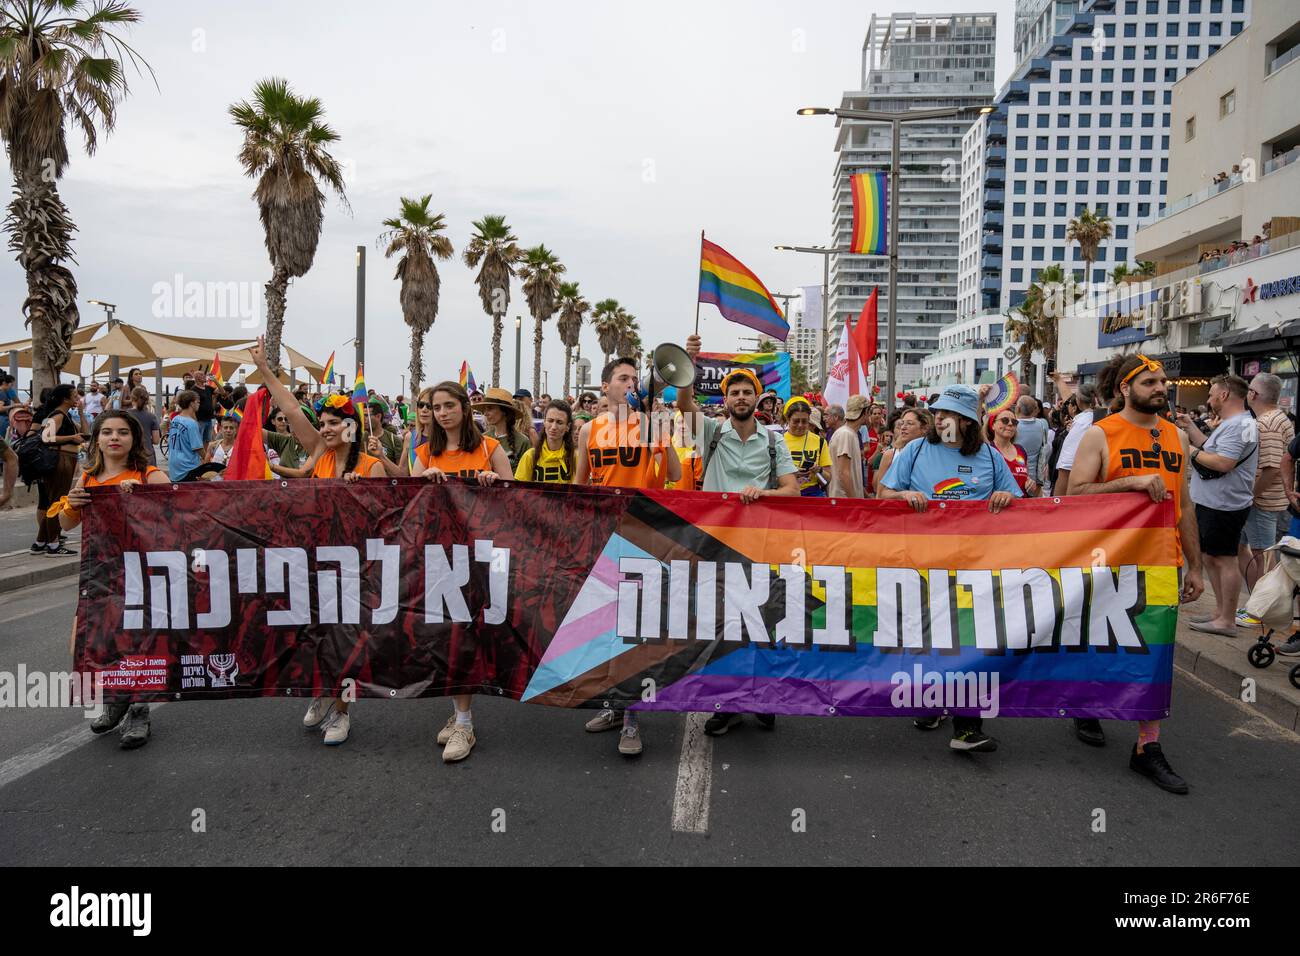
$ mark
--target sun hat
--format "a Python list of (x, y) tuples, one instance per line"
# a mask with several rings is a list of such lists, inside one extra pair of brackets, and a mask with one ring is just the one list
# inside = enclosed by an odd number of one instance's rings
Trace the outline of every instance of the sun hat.
[(510, 393), (506, 389), (495, 387), (489, 387), (478, 405), (494, 405), (518, 414), (518, 407)]

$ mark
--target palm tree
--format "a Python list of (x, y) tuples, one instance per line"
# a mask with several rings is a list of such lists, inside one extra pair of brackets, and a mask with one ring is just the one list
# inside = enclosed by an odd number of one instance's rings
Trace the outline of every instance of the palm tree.
[(1113, 283), (1117, 286), (1135, 277), (1136, 273), (1131, 272), (1126, 264), (1121, 263), (1115, 266), (1110, 275)]
[(1100, 245), (1111, 236), (1111, 219), (1106, 215), (1098, 215), (1086, 208), (1077, 217), (1069, 221), (1066, 234), (1067, 242), (1077, 243), (1086, 265), (1084, 286), (1085, 290), (1090, 286), (1092, 279), (1092, 265), (1096, 260)]
[(72, 339), (79, 322), (76, 279), (64, 263), (73, 261), (72, 234), (77, 228), (59, 194), (58, 182), (70, 163), (64, 123), (70, 119), (81, 132), (86, 153), (93, 156), (98, 143), (98, 128), (108, 135), (115, 127), (117, 106), (129, 94), (125, 65), (152, 70), (112, 28), (137, 23), (141, 14), (117, 0), (84, 4), (78, 0), (26, 0), (5, 3), (0, 18), (0, 137), (6, 146), (14, 181), (14, 194), (4, 221), (9, 247), (26, 274), (27, 292), (22, 308), (33, 337), (33, 396), (55, 383), (71, 356)]
[(569, 392), (572, 350), (579, 345), (581, 326), (586, 312), (590, 309), (590, 305), (582, 296), (579, 290), (579, 284), (575, 282), (560, 283), (559, 292), (557, 328), (562, 342), (565, 346), (565, 366), (563, 395), (568, 396)]
[(542, 244), (524, 251), (519, 273), (530, 311), (535, 320), (534, 341), (535, 354), (534, 363), (533, 395), (541, 395), (541, 358), (543, 338), (543, 323), (551, 318), (558, 309), (561, 283), (559, 277), (567, 271), (565, 267), (552, 252)]
[(247, 176), (258, 179), (254, 194), (273, 271), (271, 280), (266, 285), (267, 316), (266, 349), (271, 367), (278, 372), (289, 279), (304, 276), (312, 266), (321, 235), (325, 197), (318, 180), (330, 186), (348, 209), (342, 167), (326, 146), (339, 140), (339, 135), (324, 122), (321, 100), (296, 96), (285, 79), (272, 77), (255, 84), (252, 102), (242, 101), (229, 106), (230, 115), (245, 136), (238, 158)]
[(411, 394), (418, 394), (423, 375), (422, 353), (424, 338), (436, 320), (439, 306), (440, 278), (434, 258), (448, 260), (454, 253), (451, 241), (439, 232), (445, 228), (444, 215), (430, 212), (431, 195), (425, 195), (419, 201), (401, 196), (401, 214), (383, 221), (388, 230), (380, 236), (379, 241), (388, 243), (384, 256), (389, 258), (398, 253), (404, 253), (397, 266), (395, 278), (401, 282), (400, 299), (404, 319), (411, 330), (411, 351), (410, 372)]
[(1027, 381), (1032, 366), (1031, 357), (1034, 351), (1042, 351), (1048, 364), (1055, 359), (1058, 337), (1058, 323), (1065, 311), (1064, 304), (1074, 297), (1065, 282), (1066, 277), (1062, 267), (1053, 264), (1042, 269), (1038, 281), (1030, 285), (1022, 302), (1013, 313), (1007, 313), (1006, 331), (1020, 342), (1021, 370)]
[(597, 334), (599, 345), (604, 356), (604, 363), (608, 363), (612, 354), (618, 351), (623, 331), (625, 313), (615, 299), (606, 299), (597, 303), (593, 310), (592, 324)]
[(634, 358), (639, 365), (642, 355), (643, 347), (639, 332), (639, 324), (635, 316), (621, 311), (622, 329), (618, 349), (619, 355)]
[(1156, 274), (1156, 262), (1149, 260), (1141, 260), (1137, 262), (1137, 268), (1134, 274), (1138, 276), (1145, 281), (1154, 278)]
[(474, 268), (482, 264), (476, 279), (483, 309), (493, 319), (493, 335), (492, 340), (493, 360), (492, 383), (499, 386), (502, 330), (503, 315), (508, 311), (510, 295), (509, 284), (521, 255), (517, 242), (504, 216), (488, 215), (472, 223), (476, 230), (462, 256), (467, 266)]

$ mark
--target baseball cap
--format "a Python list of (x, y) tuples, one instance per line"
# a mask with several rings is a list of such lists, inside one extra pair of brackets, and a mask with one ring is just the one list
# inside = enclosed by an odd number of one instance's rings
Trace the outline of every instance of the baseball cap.
[(726, 375), (721, 382), (721, 390), (724, 396), (732, 380), (737, 377), (741, 377), (745, 379), (751, 384), (756, 395), (762, 394), (762, 386), (754, 372), (746, 368), (740, 368), (734, 370)]
[(977, 391), (969, 385), (953, 385), (945, 388), (937, 401), (930, 404), (931, 409), (937, 411), (945, 410), (959, 414), (976, 422), (980, 423), (979, 406), (979, 396)]
[(855, 420), (861, 417), (865, 412), (868, 405), (868, 401), (866, 397), (861, 395), (854, 395), (849, 397), (845, 404), (845, 408), (846, 420)]
[(530, 391), (526, 389), (519, 389), (514, 393), (513, 398), (516, 399), (533, 399)]

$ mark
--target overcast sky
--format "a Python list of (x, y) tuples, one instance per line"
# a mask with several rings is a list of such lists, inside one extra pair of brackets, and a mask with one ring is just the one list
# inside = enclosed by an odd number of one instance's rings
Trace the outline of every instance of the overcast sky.
[[(662, 0), (653, 4), (601, 2), (335, 2), (331, 0), (135, 0), (144, 20), (128, 36), (156, 71), (158, 85), (137, 76), (114, 133), (88, 158), (78, 140), (61, 191), (79, 230), (75, 245), (81, 297), (115, 302), (119, 318), (148, 328), (221, 338), (250, 335), (240, 314), (194, 318), (167, 314), (171, 295), (157, 296), (160, 282), (243, 283), (264, 322), (262, 286), (271, 274), (251, 189), (236, 160), (240, 137), (226, 110), (264, 76), (285, 76), (297, 92), (322, 99), (329, 124), (342, 136), (333, 153), (346, 164), (351, 215), (331, 197), (314, 267), (290, 287), (284, 341), (320, 362), (337, 348), (337, 365), (352, 379), (356, 245), (367, 245), (367, 381), (384, 392), (396, 394), (410, 354), (391, 263), (376, 244), (383, 219), (399, 212), (398, 197), (433, 194), (433, 208), (445, 214), (457, 258), (442, 265), (441, 309), (425, 352), (425, 382), (454, 377), (465, 358), (481, 383), (491, 375), (490, 320), (481, 310), (471, 271), (459, 259), (475, 218), (503, 213), (524, 246), (544, 243), (557, 253), (590, 302), (612, 296), (638, 317), (646, 345), (685, 338), (694, 319), (700, 229), (755, 271), (774, 292), (821, 282), (820, 259), (772, 250), (776, 243), (818, 244), (829, 233), (834, 121), (795, 117), (799, 105), (838, 105), (841, 93), (859, 86), (861, 47), (871, 14), (917, 9), (913, 2), (825, 0)], [(1010, 71), (1013, 0), (948, 0), (933, 12), (997, 12), (999, 86)], [(10, 305), (0, 323), (0, 341), (21, 338), (25, 281), (16, 263), (0, 268), (0, 290)], [(724, 322), (711, 305), (700, 307), (706, 350), (732, 350), (747, 330)], [(550, 322), (543, 356), (553, 393), (560, 392), (564, 352)], [(510, 312), (525, 317), (523, 382), (532, 380), (531, 318), (516, 282)], [(506, 319), (502, 383), (514, 387), (513, 320)], [(583, 353), (599, 362), (595, 333), (584, 328)], [(98, 307), (82, 305), (82, 323), (100, 320)]]

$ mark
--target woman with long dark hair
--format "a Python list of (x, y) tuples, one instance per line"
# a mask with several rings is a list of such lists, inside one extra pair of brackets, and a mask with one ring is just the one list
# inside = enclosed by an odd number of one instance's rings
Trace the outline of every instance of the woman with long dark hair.
[[(457, 382), (445, 381), (429, 389), (433, 415), (426, 432), (426, 441), (417, 447), (412, 473), (438, 483), (444, 483), (449, 476), (474, 477), (480, 485), (489, 486), (498, 480), (512, 477), (506, 452), (497, 440), (481, 433), (471, 413), (468, 393)], [(437, 743), (444, 747), (443, 760), (448, 763), (466, 759), (475, 744), (471, 708), (472, 695), (453, 695), (454, 712), (437, 736)]]
[[(115, 485), (124, 493), (130, 493), (136, 484), (168, 484), (167, 475), (152, 465), (146, 450), (147, 439), (137, 419), (127, 412), (110, 410), (102, 413), (95, 421), (90, 438), (90, 450), (82, 477), (68, 493), (49, 509), (52, 518), (63, 530), (70, 530), (81, 524), (84, 509), (91, 506), (92, 500), (87, 488)], [(148, 703), (106, 702), (102, 714), (91, 723), (93, 733), (101, 734), (113, 729), (126, 717), (120, 733), (120, 746), (124, 749), (134, 749), (147, 743), (150, 733), (149, 707)]]
[[(386, 472), (379, 460), (363, 452), (360, 414), (348, 397), (335, 394), (322, 399), (316, 410), (319, 423), (319, 432), (289, 390), (272, 372), (266, 358), (264, 337), (259, 337), (258, 343), (249, 351), (271, 395), (274, 405), (285, 413), (292, 432), (309, 456), (306, 466), (311, 468), (310, 477), (317, 479), (342, 479), (351, 484), (363, 477), (382, 478)], [(321, 696), (314, 699), (302, 721), (306, 729), (323, 728), (325, 745), (335, 746), (346, 742), (350, 729), (349, 705), (345, 700), (330, 696)]]
[(41, 442), (56, 449), (58, 453), (52, 468), (38, 481), (37, 536), (30, 553), (54, 556), (66, 556), (76, 553), (61, 543), (58, 519), (48, 516), (49, 509), (70, 491), (76, 471), (79, 449), (86, 439), (73, 422), (70, 412), (79, 399), (74, 385), (63, 383), (50, 389), (34, 415), (34, 426), (40, 430)]
[(575, 470), (575, 441), (572, 410), (568, 403), (560, 400), (552, 400), (547, 406), (543, 415), (542, 429), (534, 435), (532, 447), (522, 456), (514, 473), (516, 479), (522, 481), (553, 483), (570, 483)]

